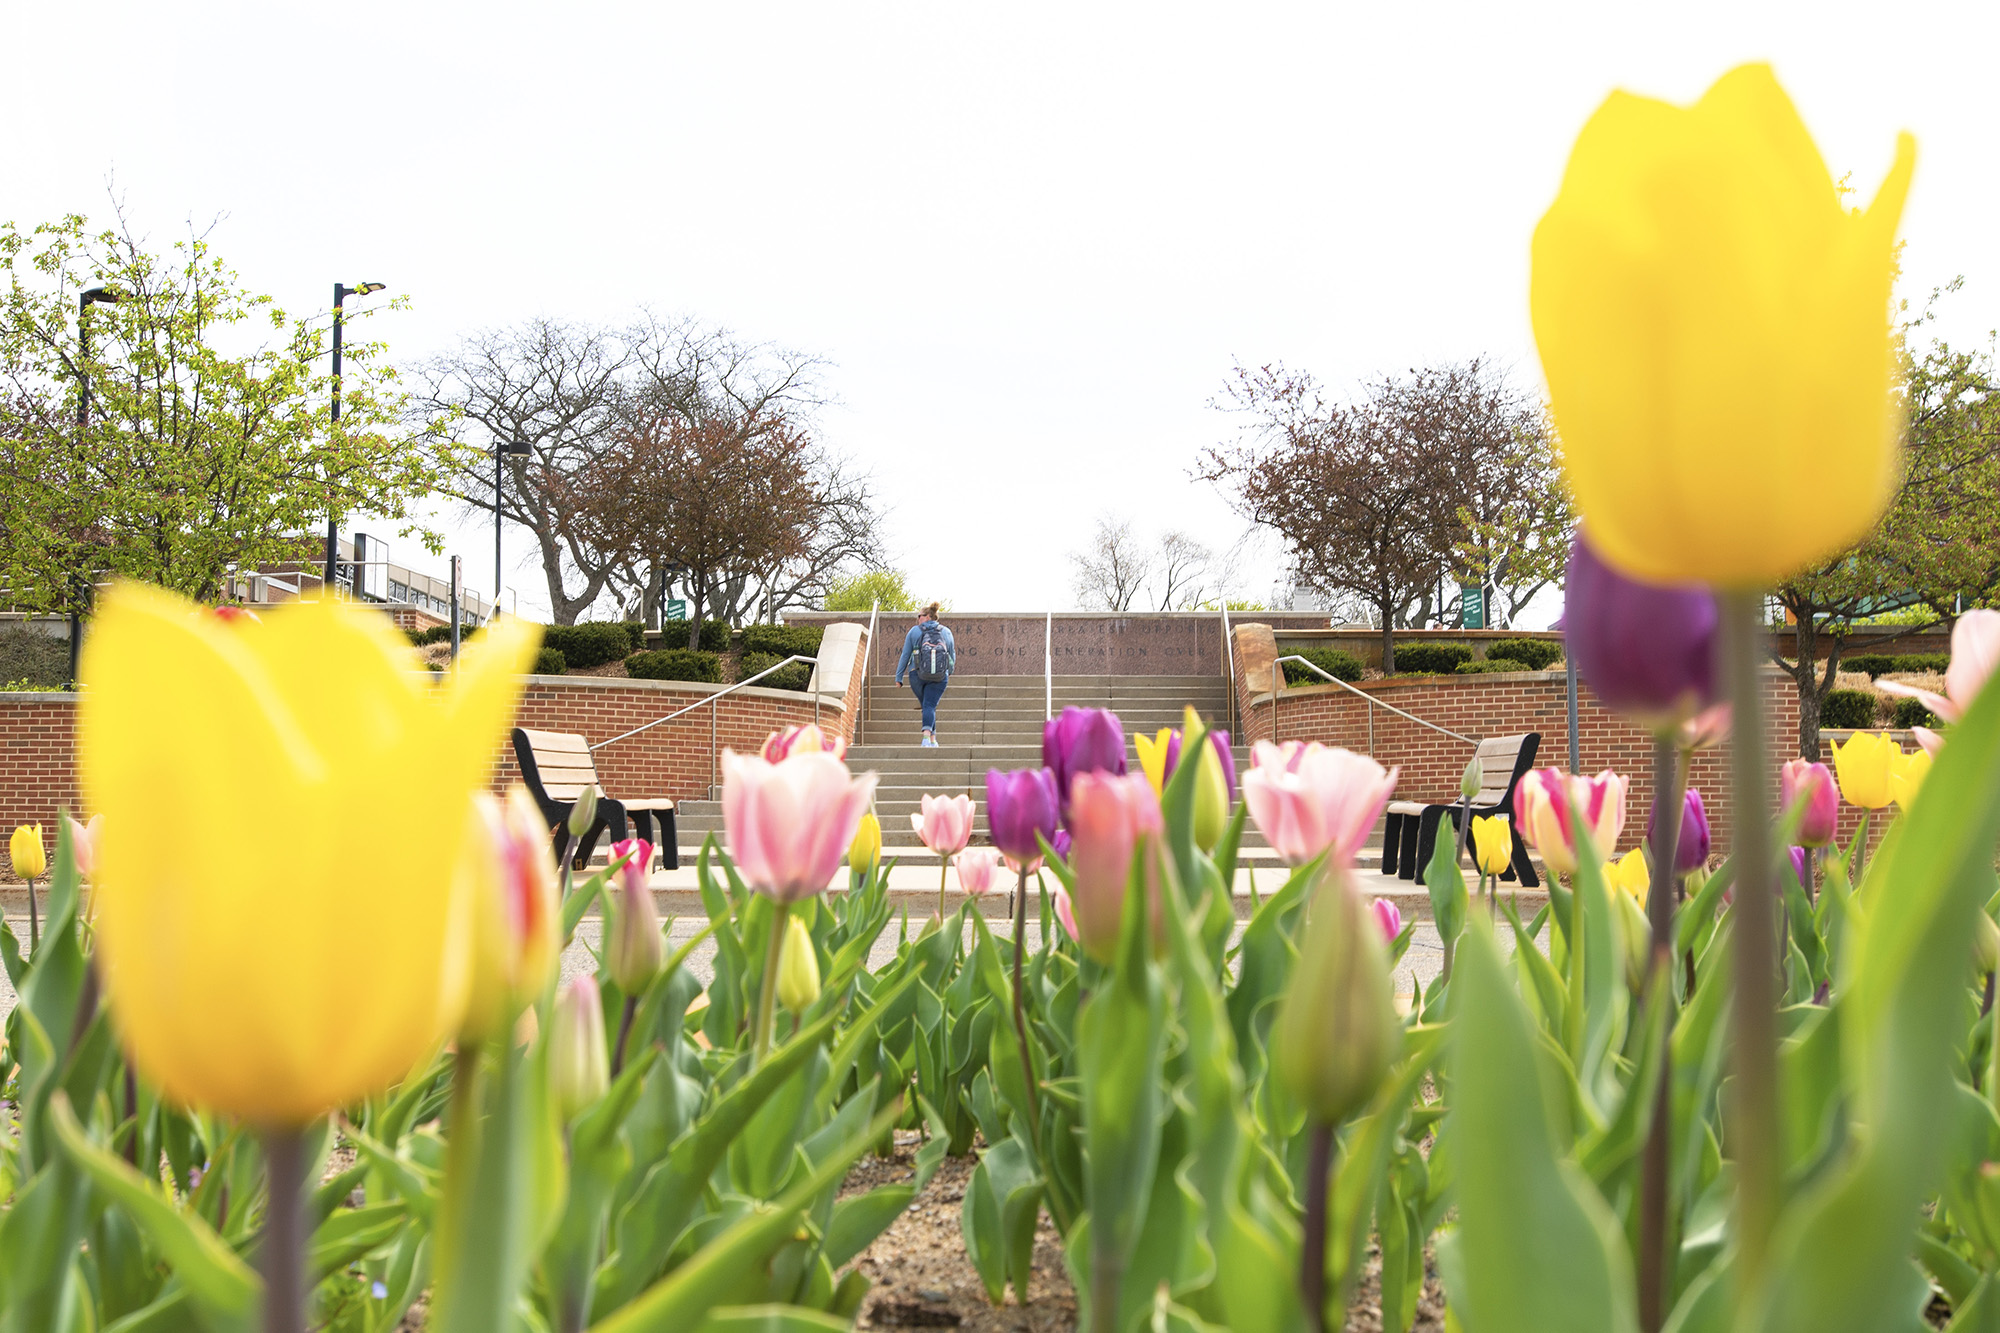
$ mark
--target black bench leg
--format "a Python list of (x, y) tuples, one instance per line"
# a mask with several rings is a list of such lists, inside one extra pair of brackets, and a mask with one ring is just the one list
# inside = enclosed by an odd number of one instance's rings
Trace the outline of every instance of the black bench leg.
[(1516, 878), (1520, 887), (1531, 889), (1540, 887), (1540, 880), (1535, 870), (1527, 847), (1518, 829), (1513, 827), (1511, 820), (1510, 827), (1512, 835), (1513, 857), (1509, 873)]
[(660, 834), (659, 847), (662, 867), (667, 870), (676, 870), (681, 867), (677, 839), (676, 811), (669, 809), (657, 812)]
[(1383, 853), (1381, 865), (1381, 872), (1384, 876), (1397, 874), (1400, 836), (1405, 818), (1401, 813), (1387, 813), (1385, 817)]

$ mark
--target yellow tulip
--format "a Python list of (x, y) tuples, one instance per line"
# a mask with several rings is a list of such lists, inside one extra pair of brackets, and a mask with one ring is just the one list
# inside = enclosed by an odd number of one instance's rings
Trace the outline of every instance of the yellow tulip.
[[(1914, 165), (1914, 140), (1900, 135), (1893, 165), (1868, 210), (1846, 210), (1814, 142), (1767, 66), (1748, 64), (1723, 76), (1690, 108), (1615, 92), (1594, 113), (1575, 143), (1557, 198), (1536, 229), (1532, 247), (1531, 312), (1567, 476), (1596, 548), (1621, 571), (1652, 582), (1752, 587), (1770, 584), (1855, 541), (1872, 527), (1891, 493), (1898, 469), (1889, 312), (1896, 231)], [(1811, 504), (1773, 503), (1811, 478)]]
[(1871, 810), (1883, 809), (1896, 797), (1891, 785), (1891, 775), (1901, 767), (1903, 756), (1900, 747), (1881, 733), (1857, 732), (1843, 745), (1836, 741), (1832, 746), (1835, 771), (1842, 796), (1851, 805)]
[(17, 826), (10, 839), (9, 850), (13, 870), (21, 879), (31, 881), (39, 878), (47, 871), (47, 860), (41, 825), (37, 824)]
[(511, 617), (483, 633), (442, 688), (409, 667), (404, 640), (380, 614), (348, 603), (307, 603), (229, 622), (162, 591), (125, 584), (107, 594), (84, 648), (78, 755), (89, 806), (106, 814), (98, 871), (98, 948), (118, 1029), (139, 1068), (175, 1101), (222, 1111), (272, 1129), (299, 1124), (392, 1084), (458, 1025), (470, 971), (469, 889), (484, 858), (472, 794), (485, 787), (539, 635)]
[(871, 809), (862, 815), (849, 848), (847, 860), (850, 869), (858, 873), (872, 875), (880, 862), (882, 849), (882, 833), (879, 820)]
[(1162, 794), (1167, 776), (1166, 772), (1174, 730), (1170, 728), (1160, 728), (1153, 737), (1140, 733), (1134, 733), (1134, 744), (1141, 767), (1156, 796)]
[(1512, 860), (1512, 833), (1510, 816), (1503, 814), (1491, 816), (1475, 816), (1472, 821), (1472, 833), (1475, 861), (1479, 870), (1484, 874), (1497, 875), (1507, 870)]
[(1606, 862), (1604, 869), (1607, 882), (1614, 888), (1623, 891), (1643, 908), (1649, 896), (1650, 870), (1642, 849), (1635, 847), (1615, 862)]
[(1932, 755), (1921, 748), (1903, 755), (1898, 747), (1898, 757), (1889, 775), (1889, 787), (1895, 803), (1906, 811), (1911, 807), (1932, 765)]

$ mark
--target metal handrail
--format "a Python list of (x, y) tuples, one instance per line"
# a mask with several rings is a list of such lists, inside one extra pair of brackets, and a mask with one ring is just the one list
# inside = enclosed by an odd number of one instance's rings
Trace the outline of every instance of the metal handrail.
[(862, 691), (863, 717), (857, 725), (855, 739), (859, 741), (860, 727), (872, 720), (872, 689), (871, 682), (875, 640), (880, 601), (878, 596), (871, 601), (871, 612), (863, 660)]
[(1221, 609), (1222, 634), (1225, 650), (1225, 661), (1228, 686), (1226, 708), (1226, 720), (1233, 735), (1237, 729), (1233, 647), (1228, 608), (1225, 601)]
[[(818, 657), (795, 654), (749, 677), (727, 686), (713, 694), (668, 715), (661, 717), (607, 740), (587, 747), (593, 752), (675, 719), (704, 706), (712, 705), (721, 699), (795, 662), (805, 662), (818, 666)], [(815, 721), (819, 721), (819, 712), (822, 690), (813, 690), (815, 706)]]
[(1053, 720), (1052, 667), (1052, 610), (1045, 613), (1045, 720)]
[[(1317, 675), (1359, 696), (1368, 702), (1447, 736), (1475, 746), (1479, 744), (1478, 740), (1437, 725), (1377, 698), (1334, 676), (1302, 656), (1287, 655), (1276, 658), (1273, 664), (1273, 720), (1272, 731), (1274, 742), (1277, 737), (1276, 719), (1277, 697), (1283, 686), (1282, 664), (1286, 662), (1298, 662)], [(1373, 714), (1369, 713), (1369, 748), (1372, 754), (1374, 747)]]

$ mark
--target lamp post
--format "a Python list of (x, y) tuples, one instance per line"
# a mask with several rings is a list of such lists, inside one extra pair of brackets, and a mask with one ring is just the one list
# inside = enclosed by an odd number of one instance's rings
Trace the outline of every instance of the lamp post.
[[(123, 298), (121, 293), (107, 286), (95, 286), (81, 291), (79, 298), (78, 357), (79, 397), (77, 413), (77, 436), (80, 455), (86, 446), (90, 415), (90, 382), (87, 314), (90, 306), (96, 303), (114, 304)], [(79, 673), (82, 627), (81, 600), (86, 594), (89, 582), (73, 573), (70, 599), (68, 681), (70, 689), (75, 689)]]
[(504, 457), (509, 456), (525, 456), (532, 452), (531, 444), (517, 440), (509, 442), (496, 441), (492, 448), (495, 460), (494, 512), (495, 516), (495, 576), (489, 621), (498, 617), (502, 576), (502, 490)]
[[(332, 395), (330, 421), (336, 427), (340, 416), (342, 375), (341, 365), (344, 298), (351, 295), (367, 295), (386, 289), (382, 283), (363, 281), (352, 287), (336, 282), (334, 286), (332, 337)], [(324, 577), (325, 595), (332, 596), (337, 572), (337, 517), (329, 495), (329, 508)]]

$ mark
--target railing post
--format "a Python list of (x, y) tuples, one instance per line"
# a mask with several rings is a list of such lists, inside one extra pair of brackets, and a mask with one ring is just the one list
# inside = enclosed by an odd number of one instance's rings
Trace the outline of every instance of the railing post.
[(711, 768), (711, 780), (709, 788), (710, 799), (714, 799), (717, 782), (717, 736), (719, 709), (717, 705), (720, 695), (711, 696), (709, 703), (711, 711), (711, 748), (710, 752)]
[(1052, 685), (1052, 611), (1045, 612), (1045, 720), (1053, 720)]

